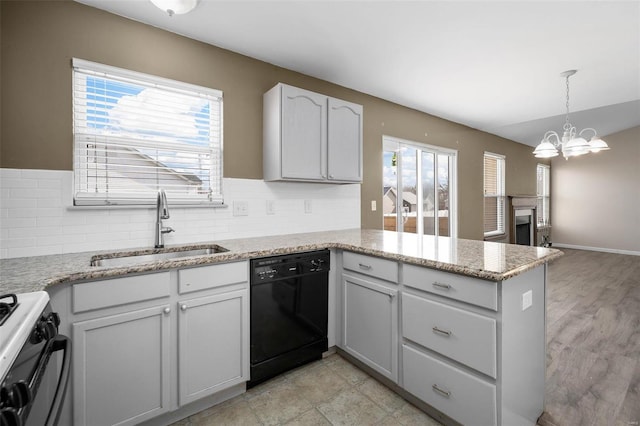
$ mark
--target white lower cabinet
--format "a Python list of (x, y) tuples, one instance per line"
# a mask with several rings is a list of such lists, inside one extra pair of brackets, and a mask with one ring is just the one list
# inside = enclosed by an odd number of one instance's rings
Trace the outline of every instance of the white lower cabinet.
[(75, 284), (71, 288), (72, 311), (67, 314), (72, 324), (73, 358), (73, 424), (94, 426), (109, 425), (133, 425), (149, 420), (249, 380), (249, 340), (248, 261), (243, 261)]
[[(344, 251), (342, 258), (342, 324), (341, 349), (380, 374), (394, 381), (405, 391), (457, 422), (467, 425), (490, 426), (535, 425), (544, 408), (545, 368), (545, 267), (539, 267), (501, 282), (493, 282), (418, 266), (405, 264), (364, 254)], [(522, 302), (526, 294), (534, 303), (525, 307)]]
[(466, 425), (489, 426), (497, 423), (496, 409), (496, 387), (492, 384), (406, 345), (403, 345), (403, 385), (405, 389), (438, 410), (459, 422)]
[(73, 386), (74, 424), (98, 426), (105, 425), (134, 425), (168, 411), (170, 402), (170, 305), (161, 305), (153, 307), (75, 323), (72, 328), (73, 354)]
[(360, 277), (348, 274), (342, 274), (343, 300), (343, 349), (348, 353), (395, 382), (398, 378), (397, 368), (398, 334), (398, 305), (397, 290), (389, 286)]
[(496, 357), (496, 320), (471, 312), (410, 294), (402, 293), (402, 320), (404, 337), (423, 346), (433, 350), (494, 378), (497, 378)]
[(249, 380), (248, 367), (248, 319), (249, 311), (247, 290), (240, 290), (211, 296), (196, 298), (179, 302), (178, 338), (179, 360), (179, 403), (182, 405), (215, 393), (230, 386)]

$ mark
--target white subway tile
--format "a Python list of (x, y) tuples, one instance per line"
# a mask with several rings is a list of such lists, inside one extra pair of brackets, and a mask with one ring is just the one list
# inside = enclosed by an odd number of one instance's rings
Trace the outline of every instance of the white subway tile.
[(36, 203), (37, 207), (44, 208), (59, 208), (61, 211), (63, 207), (65, 207), (60, 198), (59, 197), (57, 198), (41, 198), (34, 200)]
[(38, 183), (37, 179), (32, 179), (20, 177), (18, 178), (3, 178), (3, 187), (12, 189), (23, 190), (34, 189), (38, 187)]
[(1, 168), (0, 171), (0, 178), (1, 178), (3, 182), (5, 179), (16, 178), (20, 178), (22, 175), (22, 169)]
[(37, 217), (37, 219), (36, 223), (38, 227), (45, 227), (56, 226), (61, 227), (63, 222), (63, 218), (61, 217)]
[(36, 226), (36, 217), (22, 218), (13, 218), (7, 217), (2, 220), (1, 227), (4, 228), (32, 227)]
[(37, 184), (38, 188), (45, 189), (59, 189), (62, 187), (62, 183), (61, 179), (57, 178), (41, 178), (37, 180), (38, 186)]
[(31, 247), (35, 246), (36, 239), (33, 236), (28, 238), (8, 238), (3, 241), (3, 247), (10, 249), (15, 248), (20, 248)]
[(11, 198), (2, 200), (2, 208), (12, 209), (19, 208), (33, 208), (37, 207), (37, 202), (38, 200), (34, 198), (30, 199), (18, 199)]

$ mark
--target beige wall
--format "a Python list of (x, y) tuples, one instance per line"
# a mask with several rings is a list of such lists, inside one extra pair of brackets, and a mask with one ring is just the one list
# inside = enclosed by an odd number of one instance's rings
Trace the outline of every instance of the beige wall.
[(381, 228), (383, 211), (370, 212), (371, 199), (382, 207), (382, 135), (388, 135), (459, 150), (459, 236), (463, 238), (482, 239), (482, 155), (485, 150), (507, 155), (507, 194), (535, 194), (535, 160), (531, 154), (532, 148), (475, 130), (373, 97), (186, 38), (77, 3), (66, 1), (36, 1), (8, 2), (0, 2), (2, 57), (2, 94), (0, 167), (10, 168), (72, 170), (71, 58), (75, 57), (220, 89), (224, 92), (224, 175), (228, 177), (262, 179), (262, 94), (279, 81), (361, 104), (364, 108), (364, 182), (362, 186), (362, 227)]
[(552, 218), (552, 239), (554, 243), (603, 249), (640, 252), (640, 126), (604, 138), (612, 150), (570, 159), (566, 161), (559, 157), (553, 158), (551, 172), (552, 198), (551, 202)]

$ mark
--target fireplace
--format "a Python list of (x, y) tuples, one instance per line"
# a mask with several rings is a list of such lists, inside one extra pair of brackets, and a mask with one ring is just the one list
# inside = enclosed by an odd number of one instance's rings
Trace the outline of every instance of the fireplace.
[(510, 224), (510, 243), (515, 244), (531, 246), (535, 246), (537, 233), (536, 226), (536, 218), (537, 196), (515, 195), (509, 197), (509, 206), (511, 223)]
[(515, 237), (514, 244), (532, 246), (534, 238), (533, 211), (531, 208), (526, 210), (515, 210)]

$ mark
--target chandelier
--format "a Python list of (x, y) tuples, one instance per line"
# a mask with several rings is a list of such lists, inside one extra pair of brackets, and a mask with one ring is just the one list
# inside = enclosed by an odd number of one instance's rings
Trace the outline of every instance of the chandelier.
[[(560, 150), (566, 159), (573, 156), (578, 156), (592, 152), (594, 153), (610, 149), (606, 142), (599, 138), (594, 128), (585, 128), (578, 133), (575, 127), (569, 122), (569, 77), (576, 74), (577, 70), (569, 70), (559, 74), (566, 79), (566, 114), (565, 123), (563, 127), (564, 132), (561, 138), (555, 131), (547, 131), (544, 135), (543, 139), (533, 152), (536, 158), (550, 158), (559, 155)], [(583, 133), (593, 133), (589, 142), (583, 137)]]
[(200, 0), (150, 0), (155, 6), (167, 13), (170, 17), (176, 14), (184, 14), (189, 12), (195, 8)]

